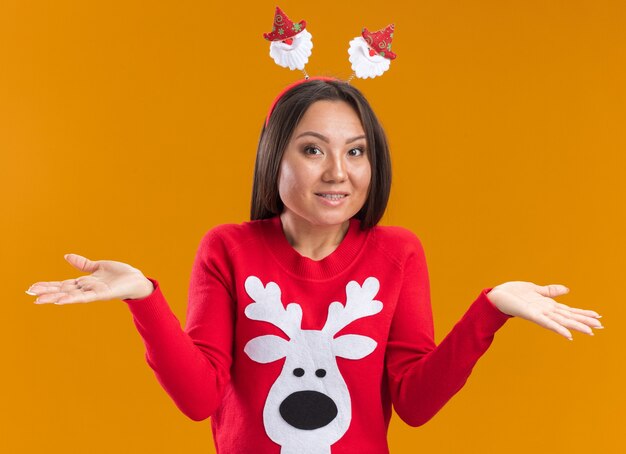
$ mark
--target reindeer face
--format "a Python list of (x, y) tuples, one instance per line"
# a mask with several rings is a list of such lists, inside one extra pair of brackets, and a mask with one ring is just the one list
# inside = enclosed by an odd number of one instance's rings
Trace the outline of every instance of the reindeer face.
[(278, 409), (281, 417), (289, 425), (302, 430), (314, 430), (326, 426), (337, 417), (338, 409), (335, 400), (337, 396), (328, 393), (329, 383), (335, 384), (337, 380), (341, 378), (329, 344), (332, 340), (318, 331), (308, 331), (301, 331), (299, 337), (288, 342), (292, 352), (287, 356), (280, 376), (281, 382), (276, 388), (277, 397), (281, 402)]
[(289, 336), (289, 340), (273, 335), (260, 336), (249, 341), (244, 348), (247, 355), (256, 362), (266, 363), (286, 358), (280, 375), (270, 389), (264, 408), (264, 426), (269, 437), (287, 452), (299, 446), (307, 446), (307, 452), (318, 452), (310, 450), (311, 446), (319, 446), (319, 452), (329, 452), (330, 446), (343, 436), (349, 426), (351, 418), (351, 403), (348, 388), (337, 366), (336, 357), (360, 359), (370, 354), (376, 348), (376, 342), (369, 337), (358, 335), (345, 335), (334, 338), (335, 333), (358, 318), (380, 312), (383, 304), (372, 299), (378, 291), (378, 281), (374, 278), (367, 279), (362, 288), (353, 280), (345, 287), (349, 298), (345, 307), (336, 301), (329, 306), (329, 316), (323, 330), (300, 330), (302, 312), (300, 306), (292, 302), (285, 309), (280, 301), (280, 288), (271, 281), (265, 288), (257, 277), (251, 276), (245, 282), (246, 291), (256, 302), (246, 307), (245, 313), (251, 319), (268, 321), (279, 327)]

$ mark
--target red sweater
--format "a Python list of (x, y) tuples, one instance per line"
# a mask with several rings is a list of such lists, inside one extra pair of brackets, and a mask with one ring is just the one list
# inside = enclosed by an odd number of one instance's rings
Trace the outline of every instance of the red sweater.
[(351, 218), (349, 230), (337, 249), (323, 260), (315, 261), (299, 254), (286, 240), (279, 215), (270, 219), (217, 226), (206, 232), (198, 248), (192, 270), (185, 330), (171, 311), (156, 280), (149, 277), (156, 289), (144, 299), (125, 300), (146, 346), (146, 359), (159, 381), (181, 411), (196, 422), (209, 417), (218, 454), (260, 453), (265, 454), (349, 453), (372, 454), (388, 453), (386, 434), (393, 406), (400, 418), (412, 427), (426, 423), (464, 386), (477, 360), (489, 348), (495, 333), (511, 316), (500, 311), (486, 296), (491, 289), (483, 289), (467, 311), (439, 345), (435, 344), (427, 266), (421, 242), (411, 231), (400, 227), (378, 226), (361, 232), (360, 221)]

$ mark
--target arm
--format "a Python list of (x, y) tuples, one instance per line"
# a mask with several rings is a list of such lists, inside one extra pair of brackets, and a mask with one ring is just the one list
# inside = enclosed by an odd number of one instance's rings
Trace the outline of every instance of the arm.
[(166, 302), (156, 279), (148, 278), (154, 286), (154, 290), (149, 296), (139, 299), (124, 299), (132, 314), (134, 322), (146, 346), (145, 360), (153, 370), (159, 382), (181, 411), (192, 420), (199, 421), (210, 417), (220, 404), (224, 388), (230, 378), (231, 352), (234, 319), (232, 298), (227, 274), (223, 272), (226, 261), (226, 252), (220, 238), (211, 230), (203, 238), (196, 254), (190, 279), (186, 326), (184, 330)]
[(391, 396), (394, 408), (402, 420), (412, 426), (422, 425), (432, 418), (464, 385), (470, 375), (475, 364), (491, 344), (495, 333), (511, 316), (500, 311), (487, 297), (488, 289), (483, 290), (461, 319), (439, 345), (435, 345), (428, 272), (423, 248), (418, 238), (414, 236), (409, 246), (411, 250), (405, 264), (402, 278), (403, 284), (392, 323), (386, 353), (386, 364)]

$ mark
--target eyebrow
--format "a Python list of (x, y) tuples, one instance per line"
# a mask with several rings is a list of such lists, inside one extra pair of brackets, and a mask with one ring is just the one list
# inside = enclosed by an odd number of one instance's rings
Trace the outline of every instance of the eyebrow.
[[(296, 139), (308, 135), (314, 136), (327, 143), (329, 143), (329, 139), (325, 136), (319, 133), (312, 131), (305, 131), (297, 136)], [(366, 137), (365, 135), (361, 135), (346, 140), (346, 144), (348, 144), (357, 140), (361, 139), (365, 139)]]

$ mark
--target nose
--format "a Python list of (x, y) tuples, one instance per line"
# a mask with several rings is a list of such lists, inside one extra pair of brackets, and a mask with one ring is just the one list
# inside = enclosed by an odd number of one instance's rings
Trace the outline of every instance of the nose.
[(337, 156), (329, 155), (323, 177), (325, 182), (340, 182), (345, 180), (347, 176), (346, 164), (342, 156)]
[(337, 416), (338, 412), (337, 406), (331, 398), (324, 394), (316, 391), (308, 390), (291, 393), (280, 405), (279, 410), (282, 417), (288, 424), (296, 428), (304, 430), (314, 430), (325, 426), (331, 422)]

